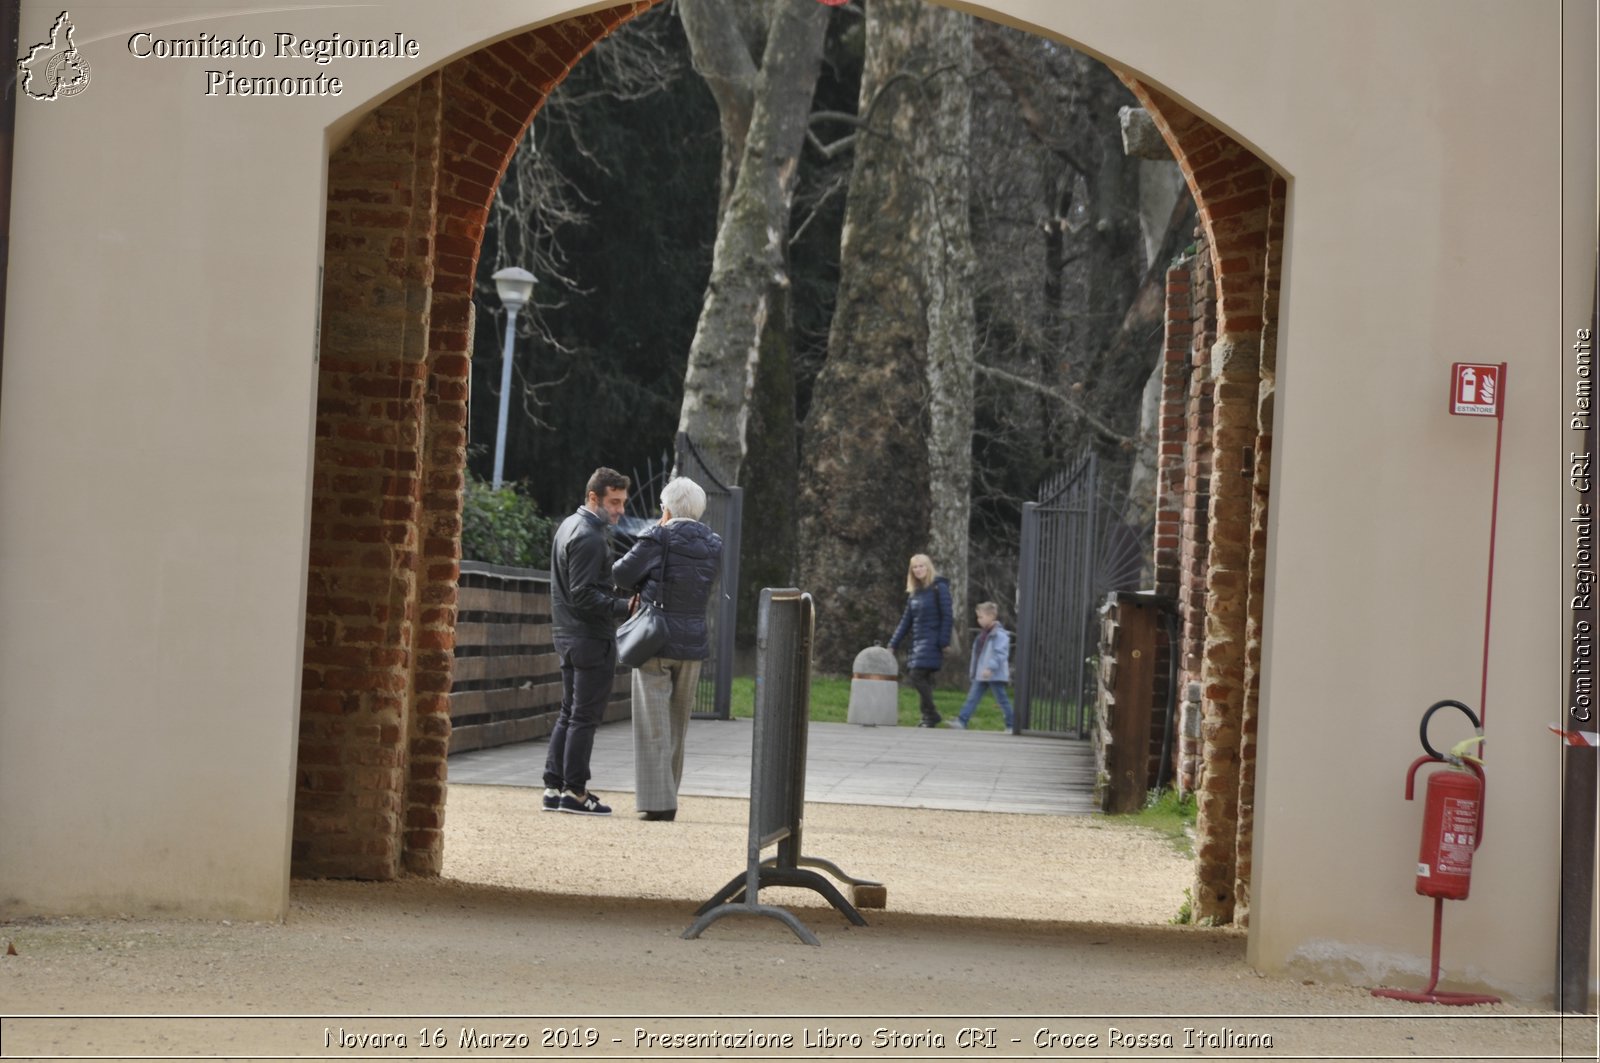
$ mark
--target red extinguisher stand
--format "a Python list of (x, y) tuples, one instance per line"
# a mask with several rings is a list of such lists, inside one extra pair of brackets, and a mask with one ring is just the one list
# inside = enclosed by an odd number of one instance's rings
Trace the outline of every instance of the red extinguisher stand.
[[(1407, 774), (1405, 798), (1413, 801), (1417, 771), (1428, 763), (1445, 766), (1428, 776), (1415, 887), (1417, 894), (1434, 898), (1430, 982), (1421, 992), (1388, 988), (1374, 989), (1371, 995), (1413, 1002), (1458, 1005), (1500, 1003), (1497, 996), (1438, 990), (1444, 900), (1466, 900), (1470, 889), (1472, 856), (1482, 841), (1486, 785), (1486, 777), (1480, 760), (1465, 751), (1482, 742), (1481, 722), (1471, 709), (1459, 701), (1445, 700), (1433, 704), (1423, 715), (1420, 731), (1425, 755), (1414, 760)], [(1473, 723), (1475, 735), (1441, 755), (1428, 741), (1428, 723), (1435, 712), (1446, 706), (1458, 708)]]
[[(1431, 971), (1428, 986), (1421, 992), (1383, 988), (1372, 990), (1373, 995), (1416, 1002), (1456, 1005), (1499, 1003), (1498, 996), (1438, 991), (1443, 903), (1446, 899), (1465, 900), (1470, 887), (1471, 859), (1482, 839), (1486, 779), (1481, 760), (1465, 751), (1483, 741), (1483, 723), (1487, 716), (1487, 676), (1491, 628), (1496, 535), (1508, 364), (1456, 363), (1451, 368), (1450, 415), (1494, 418), (1496, 429), (1479, 709), (1481, 717), (1459, 701), (1446, 700), (1433, 704), (1423, 715), (1420, 731), (1425, 756), (1417, 759), (1408, 770), (1405, 797), (1412, 801), (1416, 772), (1430, 762), (1446, 765), (1429, 776), (1416, 884), (1417, 893), (1434, 898)], [(1437, 752), (1428, 741), (1428, 723), (1434, 712), (1447, 705), (1460, 709), (1474, 725), (1475, 737), (1454, 747), (1448, 755)]]

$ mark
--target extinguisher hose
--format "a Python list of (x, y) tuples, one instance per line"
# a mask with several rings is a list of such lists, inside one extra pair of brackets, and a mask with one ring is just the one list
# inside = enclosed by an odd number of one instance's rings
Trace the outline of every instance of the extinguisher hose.
[(1478, 733), (1478, 738), (1473, 740), (1481, 740), (1481, 723), (1479, 717), (1464, 703), (1451, 699), (1446, 699), (1435, 703), (1425, 711), (1420, 724), (1420, 732), (1421, 744), (1428, 756), (1435, 760), (1445, 761), (1449, 759), (1446, 755), (1442, 754), (1431, 745), (1428, 738), (1428, 725), (1435, 712), (1446, 706), (1457, 708), (1466, 715)]

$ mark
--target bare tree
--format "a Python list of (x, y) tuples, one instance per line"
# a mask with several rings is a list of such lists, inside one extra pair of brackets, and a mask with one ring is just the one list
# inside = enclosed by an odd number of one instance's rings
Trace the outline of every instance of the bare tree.
[[(679, 429), (690, 434), (711, 464), (729, 483), (737, 481), (747, 448), (746, 431), (764, 334), (772, 308), (772, 287), (788, 288), (786, 248), (800, 153), (819, 69), (830, 8), (810, 0), (777, 0), (753, 88), (753, 104), (743, 151), (718, 231), (712, 269), (698, 327), (690, 350)], [(712, 72), (725, 87), (717, 102), (738, 106), (737, 78), (744, 67), (738, 54), (746, 47), (741, 33), (713, 32), (708, 24), (737, 24), (728, 0), (682, 0), (691, 33), (696, 69)], [(724, 112), (724, 129), (730, 124), (729, 112)]]
[(975, 325), (971, 284), (975, 271), (970, 226), (970, 190), (972, 18), (939, 9), (922, 8), (918, 22), (927, 21), (923, 44), (931, 73), (928, 92), (922, 94), (927, 128), (916, 160), (924, 188), (923, 208), (927, 234), (919, 261), (928, 323), (929, 479), (930, 502), (929, 549), (951, 580), (955, 619), (952, 655), (963, 654), (968, 621), (967, 599), (972, 450)]
[(975, 279), (979, 326), (973, 515), (973, 592), (1003, 603), (1014, 601), (1019, 513), (1044, 478), (1087, 449), (1095, 450), (1115, 477), (1133, 459), (1141, 389), (1158, 354), (1161, 280), (1184, 224), (1180, 217), (1169, 229), (1157, 262), (1146, 260), (1138, 219), (1138, 163), (1123, 156), (1117, 110), (1133, 98), (1100, 62), (1048, 40), (981, 21), (975, 28), (974, 237), (982, 267)]
[(734, 8), (725, 0), (681, 0), (678, 9), (691, 49), (693, 66), (712, 94), (719, 112), (722, 152), (718, 214), (719, 225), (726, 215), (743, 158), (754, 109), (758, 69), (752, 49), (752, 26), (743, 25), (735, 15), (739, 11), (749, 12), (748, 6)]
[(867, 46), (841, 257), (841, 279), (825, 365), (818, 377), (805, 430), (802, 462), (801, 571), (825, 619), (816, 642), (820, 667), (842, 672), (860, 647), (889, 635), (901, 606), (897, 590), (910, 553), (928, 551), (951, 580), (963, 626), (970, 472), (973, 315), (970, 291), (972, 256), (967, 216), (971, 18), (915, 0), (876, 0), (867, 9)]
[[(680, 73), (683, 61), (668, 44), (665, 21), (671, 13), (662, 7), (630, 21), (622, 30), (600, 42), (585, 60), (604, 72), (583, 82), (604, 87), (584, 90), (572, 79), (562, 82), (549, 96), (512, 156), (491, 205), (477, 280), (479, 306), (499, 307), (491, 275), (505, 266), (519, 266), (533, 272), (538, 282), (533, 299), (519, 316), (517, 326), (519, 337), (536, 337), (538, 350), (571, 352), (550, 324), (550, 313), (589, 293), (578, 278), (561, 234), (582, 231), (595, 205), (582, 187), (541, 148), (557, 130), (575, 144), (582, 155), (603, 170), (607, 165), (602, 153), (589, 146), (582, 114), (585, 105), (599, 94), (614, 100), (633, 101), (663, 91)], [(518, 364), (515, 385), (529, 423), (542, 425), (543, 395), (563, 382), (559, 380), (537, 381)]]

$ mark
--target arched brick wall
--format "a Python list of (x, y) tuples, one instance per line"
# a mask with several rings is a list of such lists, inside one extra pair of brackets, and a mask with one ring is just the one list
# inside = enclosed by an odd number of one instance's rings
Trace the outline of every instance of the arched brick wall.
[[(597, 41), (659, 0), (641, 0), (516, 35), (469, 54), (403, 90), (368, 114), (330, 158), (310, 556), (293, 854), (295, 874), (384, 879), (406, 872), (435, 873), (440, 869), (472, 326), (473, 277), (493, 193), (517, 144), (550, 90)], [(1204, 738), (1196, 915), (1227, 922), (1248, 893), (1255, 718), (1276, 295), (1285, 182), (1244, 146), (1159, 91), (1125, 77), (1172, 147), (1200, 209), (1216, 281), (1215, 336), (1203, 389), (1214, 408), (1208, 430), (1210, 504), (1199, 537), (1204, 559)]]
[(369, 113), (330, 158), (302, 700), (292, 865), (294, 874), (386, 879), (406, 871), (437, 874), (440, 864), (465, 454), (474, 275), (491, 199), (514, 149), (549, 92), (596, 42), (658, 1), (642, 0), (517, 34), (463, 57), (404, 90)]
[(1176, 540), (1207, 542), (1203, 574), (1187, 568), (1180, 575), (1179, 595), (1204, 588), (1204, 639), (1199, 674), (1202, 703), (1202, 757), (1196, 785), (1198, 803), (1195, 917), (1216, 922), (1247, 921), (1253, 833), (1254, 771), (1276, 349), (1276, 318), (1287, 182), (1247, 147), (1158, 90), (1124, 74), (1123, 79), (1154, 120), (1175, 156), (1197, 205), (1215, 291), (1215, 340), (1192, 386), (1209, 408), (1209, 447), (1191, 448), (1191, 460), (1206, 449), (1209, 498), (1206, 514), (1184, 513), (1189, 532)]
[(1216, 302), (1212, 260), (1202, 232), (1197, 231), (1194, 252), (1167, 270), (1162, 359), (1162, 406), (1159, 427), (1159, 460), (1155, 538), (1156, 591), (1178, 603), (1180, 727), (1177, 744), (1176, 781), (1185, 792), (1193, 789), (1202, 754), (1200, 735), (1190, 719), (1198, 719), (1198, 681), (1205, 650), (1206, 566), (1209, 554), (1209, 507), (1211, 472), (1213, 384), (1209, 375), (1210, 353), (1216, 339)]

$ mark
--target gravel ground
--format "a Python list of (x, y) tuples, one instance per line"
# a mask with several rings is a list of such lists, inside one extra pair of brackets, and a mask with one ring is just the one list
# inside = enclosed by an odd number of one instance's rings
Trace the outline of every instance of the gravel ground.
[[(1514, 1004), (1455, 1010), (1374, 999), (1363, 989), (1258, 975), (1245, 964), (1242, 931), (1169, 926), (1189, 881), (1190, 863), (1153, 834), (1102, 818), (987, 814), (810, 804), (802, 850), (887, 886), (887, 908), (864, 911), (870, 926), (855, 929), (810, 890), (763, 889), (762, 902), (787, 906), (822, 942), (808, 948), (777, 920), (741, 914), (714, 922), (697, 941), (681, 939), (696, 906), (744, 869), (748, 838), (745, 801), (687, 797), (674, 824), (635, 820), (628, 794), (607, 795), (618, 811), (609, 820), (541, 813), (537, 790), (457, 786), (450, 791), (444, 876), (383, 883), (296, 882), (283, 924), (148, 919), (32, 919), (0, 925), (17, 955), (0, 955), (1, 1051), (5, 1057), (369, 1058), (550, 1057), (628, 1059), (699, 1058), (923, 1058), (1596, 1059), (1594, 1018), (1566, 1020)], [(778, 1048), (704, 1047), (734, 1031)]]

